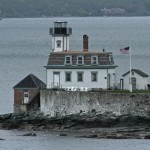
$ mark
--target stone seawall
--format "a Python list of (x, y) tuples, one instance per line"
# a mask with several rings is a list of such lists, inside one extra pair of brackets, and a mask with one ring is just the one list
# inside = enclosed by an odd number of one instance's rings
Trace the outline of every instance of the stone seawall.
[(126, 93), (128, 94), (122, 93), (101, 92), (96, 92), (68, 91), (59, 91), (45, 90), (41, 90), (41, 110), (45, 115), (49, 114), (52, 117), (60, 116), (64, 116), (73, 114), (86, 113), (94, 113), (98, 114), (109, 113), (107, 112), (113, 113), (117, 115), (124, 115), (129, 114), (142, 116), (149, 115), (150, 113), (150, 94), (134, 94)]

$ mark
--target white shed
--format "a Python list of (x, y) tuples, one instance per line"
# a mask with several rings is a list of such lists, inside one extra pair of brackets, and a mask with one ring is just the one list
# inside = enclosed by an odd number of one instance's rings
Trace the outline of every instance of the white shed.
[[(132, 89), (134, 90), (139, 89), (137, 90), (142, 90), (140, 89), (144, 90), (148, 89), (148, 76), (150, 75), (148, 75), (142, 71), (138, 69), (132, 69), (131, 72), (131, 77)], [(127, 90), (129, 89), (130, 77), (130, 71), (129, 71), (122, 75), (123, 77), (123, 89), (127, 89)]]

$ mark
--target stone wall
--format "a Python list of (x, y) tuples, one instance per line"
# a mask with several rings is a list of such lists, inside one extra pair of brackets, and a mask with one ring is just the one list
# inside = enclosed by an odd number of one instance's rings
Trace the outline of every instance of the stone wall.
[(69, 91), (59, 91), (45, 90), (41, 90), (41, 111), (46, 115), (48, 114), (53, 117), (56, 116), (63, 116), (72, 114), (85, 113), (91, 112), (94, 113), (102, 113), (111, 112), (118, 115), (132, 114), (139, 115), (145, 115), (150, 113), (150, 94), (132, 94), (128, 93), (128, 94), (119, 93), (119, 94), (107, 92), (87, 92), (75, 91), (77, 92)]

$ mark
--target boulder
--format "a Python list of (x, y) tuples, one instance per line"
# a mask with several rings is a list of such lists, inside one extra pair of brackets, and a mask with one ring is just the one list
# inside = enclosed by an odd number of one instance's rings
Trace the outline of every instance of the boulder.
[(0, 138), (0, 140), (6, 140), (1, 138)]
[(145, 135), (144, 139), (150, 139), (150, 135)]
[(28, 134), (24, 134), (23, 136), (37, 136), (36, 133), (26, 133)]
[(75, 137), (82, 138), (98, 138), (98, 135), (96, 134), (93, 134), (89, 135), (85, 135), (77, 136)]
[(67, 134), (63, 133), (61, 134), (58, 135), (60, 136), (67, 136)]

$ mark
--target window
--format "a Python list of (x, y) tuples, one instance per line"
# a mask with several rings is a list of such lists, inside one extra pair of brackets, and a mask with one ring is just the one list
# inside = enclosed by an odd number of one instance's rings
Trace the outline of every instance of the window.
[(79, 65), (83, 65), (84, 58), (82, 57), (84, 56), (78, 56), (77, 59), (77, 64)]
[(24, 104), (28, 103), (29, 101), (29, 92), (24, 92)]
[(77, 81), (79, 82), (83, 82), (83, 72), (78, 72), (77, 75)]
[(56, 41), (57, 45), (57, 48), (60, 48), (61, 46), (61, 41), (59, 40)]
[(66, 72), (65, 75), (65, 81), (67, 82), (71, 82), (71, 72)]
[(29, 97), (29, 93), (24, 93), (24, 97), (27, 98)]
[(65, 59), (65, 64), (68, 65), (72, 64), (72, 57), (70, 56), (66, 56)]
[(96, 56), (92, 56), (91, 59), (91, 64), (93, 65), (97, 65), (98, 63), (98, 57)]
[(92, 82), (96, 82), (97, 80), (97, 72), (91, 72), (91, 80)]

